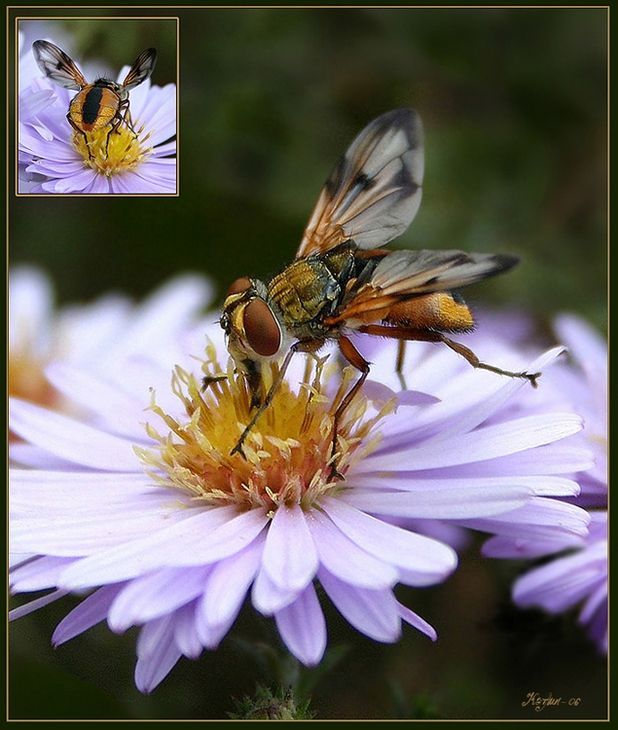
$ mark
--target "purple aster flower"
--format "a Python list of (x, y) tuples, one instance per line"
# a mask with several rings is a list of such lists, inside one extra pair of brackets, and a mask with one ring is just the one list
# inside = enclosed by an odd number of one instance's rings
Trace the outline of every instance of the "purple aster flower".
[(597, 511), (591, 513), (590, 531), (583, 546), (576, 550), (525, 573), (516, 582), (513, 589), (513, 598), (516, 604), (523, 608), (532, 607), (539, 607), (552, 614), (558, 614), (580, 605), (579, 622), (586, 627), (589, 635), (602, 652), (607, 653), (608, 637), (607, 511)]
[(556, 320), (555, 329), (560, 340), (567, 344), (573, 361), (555, 368), (548, 376), (549, 395), (557, 401), (569, 403), (572, 410), (583, 416), (584, 428), (578, 439), (589, 448), (594, 456), (594, 464), (588, 469), (579, 471), (572, 476), (581, 486), (581, 494), (575, 501), (590, 509), (591, 524), (589, 534), (580, 542), (549, 542), (537, 539), (529, 540), (514, 539), (504, 540), (491, 539), (485, 546), (485, 553), (498, 557), (540, 557), (568, 548), (572, 550), (520, 576), (513, 588), (513, 599), (520, 607), (539, 607), (551, 613), (560, 613), (582, 604), (579, 620), (587, 629), (590, 636), (602, 651), (607, 652), (608, 583), (607, 534), (607, 344), (585, 321), (571, 315), (563, 315)]
[[(330, 453), (334, 411), (354, 375), (347, 370), (340, 379), (323, 359), (294, 363), (270, 406), (244, 442), (245, 457), (230, 453), (250, 415), (250, 392), (227, 363), (227, 379), (201, 391), (201, 376), (220, 372), (227, 358), (220, 327), (211, 325), (206, 357), (200, 373), (181, 366), (175, 368), (170, 391), (167, 371), (125, 361), (122, 378), (111, 380), (65, 364), (48, 367), (45, 375), (67, 397), (89, 408), (90, 420), (71, 418), (16, 398), (10, 405), (11, 428), (38, 454), (38, 468), (11, 470), (11, 551), (31, 558), (16, 562), (10, 577), (13, 593), (51, 591), (12, 612), (16, 618), (72, 592), (92, 592), (61, 621), (52, 638), (59, 645), (104, 620), (116, 633), (140, 625), (135, 678), (138, 688), (147, 693), (163, 680), (182, 655), (196, 659), (204, 648), (214, 649), (230, 629), (248, 593), (255, 610), (274, 619), (283, 642), (300, 661), (309, 666), (319, 663), (328, 641), (321, 603), (329, 599), (353, 627), (379, 642), (396, 642), (406, 622), (435, 640), (435, 629), (394, 597), (394, 585), (426, 586), (442, 582), (456, 566), (456, 553), (438, 534), (440, 525), (483, 519), (501, 522), (504, 530), (549, 537), (559, 530), (582, 536), (587, 533), (587, 512), (551, 498), (577, 494), (578, 485), (562, 474), (590, 467), (589, 452), (569, 447), (569, 439), (581, 429), (581, 419), (571, 413), (556, 412), (509, 418), (502, 406), (526, 384), (471, 370), (461, 372), (444, 350), (419, 348), (421, 358), (414, 370), (416, 387), (442, 399), (410, 391), (398, 398), (389, 386), (394, 361), (392, 347), (375, 353), (372, 381), (346, 411), (339, 425), (337, 467), (345, 479), (332, 481)], [(560, 351), (559, 347), (534, 361), (527, 370), (545, 369)], [(187, 352), (200, 352), (197, 339)]]
[[(176, 194), (176, 85), (156, 86), (148, 79), (130, 92), (130, 113), (136, 135), (125, 125), (119, 125), (117, 132), (108, 137), (108, 127), (90, 134), (88, 147), (82, 135), (74, 131), (66, 118), (71, 99), (78, 92), (65, 89), (33, 70), (32, 51), (30, 47), (20, 56), (20, 76), (18, 141), (19, 193), (98, 194)], [(130, 69), (127, 65), (119, 72), (117, 80), (120, 84)]]

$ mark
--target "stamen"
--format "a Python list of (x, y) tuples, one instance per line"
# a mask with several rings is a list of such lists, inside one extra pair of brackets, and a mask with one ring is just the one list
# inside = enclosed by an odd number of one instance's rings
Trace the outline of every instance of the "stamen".
[(143, 134), (144, 128), (140, 127), (135, 133), (122, 123), (114, 132), (109, 125), (99, 130), (83, 134), (75, 131), (72, 138), (73, 146), (81, 156), (87, 166), (108, 177), (129, 170), (135, 169), (152, 151), (152, 147), (147, 146), (146, 142), (150, 137), (150, 132)]
[[(325, 360), (314, 356), (296, 393), (285, 380), (277, 391), (269, 408), (248, 435), (243, 446), (244, 455), (230, 453), (251, 417), (251, 396), (244, 377), (233, 373), (233, 363), (227, 363), (227, 380), (213, 383), (202, 393), (200, 379), (177, 366), (172, 377), (172, 390), (182, 404), (183, 417), (176, 418), (165, 412), (157, 403), (153, 393), (150, 410), (165, 423), (167, 433), (147, 423), (146, 433), (158, 443), (154, 449), (134, 448), (158, 483), (184, 490), (196, 500), (210, 504), (235, 504), (244, 509), (263, 507), (271, 511), (281, 504), (299, 504), (306, 509), (313, 505), (322, 495), (345, 489), (345, 482), (332, 480), (331, 455), (334, 413), (357, 373), (350, 368), (344, 370), (335, 398), (324, 392), (329, 379), (325, 372)], [(337, 471), (344, 477), (355, 460), (376, 448), (380, 437), (374, 433), (375, 426), (395, 405), (391, 402), (367, 418), (368, 401), (361, 392), (339, 420)], [(201, 369), (207, 378), (222, 371), (211, 349)], [(277, 376), (277, 369), (265, 368), (267, 381)]]

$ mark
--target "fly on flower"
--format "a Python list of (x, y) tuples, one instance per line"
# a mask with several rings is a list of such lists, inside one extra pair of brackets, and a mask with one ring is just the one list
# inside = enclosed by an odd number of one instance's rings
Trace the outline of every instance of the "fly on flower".
[[(333, 418), (333, 458), (336, 454), (338, 422), (369, 374), (370, 366), (347, 336), (353, 331), (404, 341), (413, 340), (443, 343), (465, 358), (474, 367), (517, 378), (527, 378), (534, 387), (540, 373), (511, 372), (483, 362), (469, 349), (444, 333), (464, 333), (473, 329), (475, 317), (455, 290), (514, 267), (518, 259), (512, 255), (467, 253), (455, 250), (402, 250), (390, 252), (382, 247), (407, 229), (419, 208), (424, 164), (422, 123), (416, 111), (400, 108), (377, 117), (357, 136), (328, 179), (307, 226), (294, 261), (267, 283), (244, 276), (229, 286), (221, 321), (237, 372), (246, 378), (255, 411), (231, 453), (242, 452), (243, 442), (264, 410), (269, 406), (295, 352), (315, 353), (329, 340), (337, 341), (342, 356), (361, 374), (337, 407)], [(285, 357), (268, 391), (262, 394), (262, 367)], [(204, 387), (223, 376), (205, 378)]]
[(101, 77), (92, 83), (88, 83), (74, 61), (63, 51), (51, 42), (40, 40), (33, 42), (33, 53), (42, 72), (51, 80), (65, 88), (78, 91), (70, 104), (66, 118), (75, 131), (83, 136), (90, 159), (94, 159), (90, 147), (88, 135), (105, 128), (109, 127), (105, 140), (105, 152), (107, 156), (110, 134), (118, 131), (121, 124), (125, 125), (137, 136), (132, 126), (129, 108), (129, 92), (148, 78), (153, 72), (156, 61), (156, 50), (152, 48), (146, 49), (136, 58), (122, 84)]

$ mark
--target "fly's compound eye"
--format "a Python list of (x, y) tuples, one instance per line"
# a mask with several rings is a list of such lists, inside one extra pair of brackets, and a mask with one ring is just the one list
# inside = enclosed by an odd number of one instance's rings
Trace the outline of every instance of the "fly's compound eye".
[(248, 290), (251, 286), (251, 280), (247, 277), (242, 277), (237, 279), (232, 283), (228, 289), (227, 293), (226, 298), (230, 296), (240, 294)]
[(268, 357), (277, 353), (281, 344), (281, 330), (279, 324), (267, 303), (261, 299), (255, 298), (250, 301), (244, 309), (243, 318), (243, 324), (244, 332), (247, 342), (254, 352), (263, 357)]

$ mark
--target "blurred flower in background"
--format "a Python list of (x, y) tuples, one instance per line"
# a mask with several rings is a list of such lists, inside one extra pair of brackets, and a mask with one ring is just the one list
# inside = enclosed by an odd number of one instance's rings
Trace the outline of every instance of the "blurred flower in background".
[[(249, 591), (254, 608), (274, 618), (280, 635), (292, 654), (309, 667), (320, 662), (327, 644), (326, 625), (314, 579), (350, 625), (380, 643), (399, 640), (402, 620), (434, 639), (436, 630), (394, 597), (396, 583), (422, 587), (442, 582), (456, 566), (456, 555), (436, 526), (487, 520), (493, 531), (522, 534), (586, 536), (588, 515), (581, 509), (552, 498), (577, 494), (577, 483), (561, 475), (567, 441), (582, 428), (580, 418), (569, 412), (554, 411), (513, 418), (503, 405), (516, 398), (526, 383), (468, 369), (460, 373), (442, 349), (426, 350), (414, 369), (416, 391), (397, 399), (387, 383), (393, 372), (392, 350), (376, 353), (369, 386), (345, 413), (339, 430), (337, 468), (346, 479), (333, 480), (330, 454), (333, 405), (341, 401), (353, 376), (348, 370), (341, 381), (321, 358), (306, 370), (302, 358), (246, 441), (243, 455), (229, 455), (250, 413), (250, 393), (227, 364), (227, 380), (201, 392), (201, 375), (218, 373), (228, 361), (220, 326), (202, 324), (189, 335), (175, 334), (185, 343), (169, 389), (169, 351), (146, 358), (121, 359), (117, 378), (110, 378), (106, 368), (88, 371), (69, 363), (50, 363), (44, 374), (67, 401), (79, 403), (80, 411), (70, 417), (16, 397), (11, 402), (11, 428), (37, 457), (32, 469), (11, 469), (11, 551), (16, 557), (10, 579), (13, 593), (52, 591), (13, 610), (14, 619), (73, 592), (95, 590), (64, 618), (53, 635), (54, 644), (63, 643), (103, 620), (117, 633), (139, 625), (135, 680), (145, 693), (161, 682), (182, 655), (195, 659), (205, 648), (214, 649), (230, 629)], [(591, 464), (587, 451), (571, 450), (570, 467), (584, 469)], [(561, 351), (558, 347), (535, 360), (528, 370), (546, 369)], [(201, 372), (188, 364), (203, 348), (205, 333), (211, 340)], [(144, 416), (147, 388), (151, 389), (150, 416)], [(444, 381), (456, 396), (440, 392)], [(441, 401), (423, 394), (440, 393)]]
[[(581, 604), (579, 619), (602, 652), (608, 651), (608, 550), (607, 517), (608, 495), (607, 454), (608, 395), (607, 344), (585, 321), (570, 314), (557, 317), (555, 328), (558, 338), (568, 345), (571, 359), (568, 364), (554, 370), (548, 377), (556, 399), (569, 403), (574, 411), (582, 415), (585, 425), (579, 439), (593, 452), (595, 462), (591, 468), (574, 474), (581, 487), (581, 494), (576, 501), (590, 510), (591, 522), (589, 534), (575, 549), (563, 554), (526, 573), (517, 580), (513, 589), (514, 600), (520, 607), (539, 607), (551, 613), (561, 613)], [(510, 556), (543, 556), (553, 552), (552, 547), (536, 539), (527, 544), (515, 540)]]
[[(483, 553), (490, 557), (509, 559), (538, 559), (542, 564), (518, 578), (513, 589), (513, 599), (521, 608), (536, 607), (554, 614), (562, 613), (582, 603), (580, 622), (588, 627), (589, 634), (603, 652), (607, 652), (607, 573), (608, 569), (607, 534), (608, 479), (607, 474), (608, 364), (607, 343), (587, 322), (571, 313), (557, 316), (554, 322), (555, 337), (567, 347), (567, 352), (555, 366), (543, 373), (538, 392), (526, 393), (510, 406), (514, 414), (529, 415), (557, 408), (569, 410), (583, 417), (583, 430), (571, 438), (571, 446), (561, 459), (563, 473), (580, 485), (580, 494), (565, 499), (563, 507), (566, 511), (575, 504), (589, 511), (590, 519), (589, 532), (585, 535), (558, 528), (553, 535), (547, 533), (507, 531), (501, 534), (485, 520), (468, 522), (468, 526), (496, 533), (484, 544)], [(534, 320), (524, 312), (501, 312), (481, 312), (479, 319), (483, 325), (470, 337), (475, 348), (491, 359), (510, 362), (515, 369), (526, 362), (526, 353), (542, 339)], [(582, 450), (592, 455), (592, 461), (587, 469), (579, 469), (572, 459)]]
[[(20, 34), (19, 75), (19, 118), (18, 141), (19, 193), (173, 194), (177, 192), (176, 129), (176, 85), (171, 83), (163, 87), (153, 85), (149, 78), (130, 91), (130, 115), (135, 134), (123, 123), (108, 138), (109, 126), (91, 134), (90, 146), (86, 145), (82, 135), (73, 129), (66, 118), (71, 99), (78, 92), (65, 89), (44, 76), (34, 62), (31, 44)], [(89, 83), (95, 79), (78, 59), (74, 59)], [(130, 67), (125, 65), (115, 79), (121, 84)], [(51, 40), (57, 45), (63, 46), (59, 41)]]
[[(46, 367), (51, 364), (79, 367), (91, 373), (102, 373), (109, 381), (122, 380), (125, 364), (133, 359), (159, 362), (182, 361), (182, 345), (176, 339), (177, 332), (197, 319), (201, 311), (212, 299), (212, 287), (205, 278), (195, 275), (178, 276), (162, 286), (137, 306), (126, 296), (116, 293), (104, 295), (92, 303), (55, 308), (52, 284), (42, 271), (34, 267), (20, 266), (9, 271), (9, 355), (8, 376), (9, 394), (63, 412), (74, 412), (76, 405), (63, 397), (62, 393), (47, 376)], [(29, 464), (27, 445), (16, 445), (12, 457)]]

